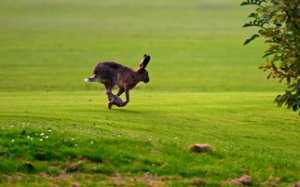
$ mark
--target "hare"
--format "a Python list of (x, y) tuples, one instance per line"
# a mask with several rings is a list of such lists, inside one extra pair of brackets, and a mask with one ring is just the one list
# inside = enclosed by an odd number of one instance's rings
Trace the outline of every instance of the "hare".
[[(127, 105), (130, 99), (129, 96), (129, 91), (132, 89), (140, 82), (149, 83), (149, 75), (146, 69), (147, 66), (150, 61), (151, 57), (145, 54), (140, 62), (139, 67), (136, 71), (130, 68), (112, 61), (107, 61), (99, 63), (94, 67), (93, 75), (89, 77), (84, 79), (85, 82), (99, 82), (104, 84), (108, 98), (108, 107), (110, 110), (112, 106), (115, 105), (119, 107), (123, 107)], [(112, 92), (112, 90), (115, 86), (119, 88), (118, 92), (115, 96)], [(123, 102), (119, 97), (125, 92), (126, 96), (126, 100)]]

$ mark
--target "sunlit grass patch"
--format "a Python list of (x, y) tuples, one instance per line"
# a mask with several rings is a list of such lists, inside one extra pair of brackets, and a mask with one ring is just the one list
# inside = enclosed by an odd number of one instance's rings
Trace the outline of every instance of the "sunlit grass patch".
[[(152, 145), (148, 142), (136, 141), (124, 138), (113, 139), (103, 138), (97, 139), (90, 137), (79, 136), (69, 133), (60, 133), (50, 128), (33, 129), (28, 126), (25, 128), (21, 128), (17, 125), (1, 129), (4, 131), (0, 134), (0, 160), (0, 171), (3, 173), (9, 173), (20, 172), (31, 173), (46, 172), (49, 174), (56, 174), (65, 171), (83, 171), (83, 170), (96, 172), (111, 173), (118, 168), (122, 171), (122, 167), (118, 165), (128, 164), (134, 160), (139, 160), (139, 155), (131, 154), (135, 152), (137, 153), (150, 152)], [(71, 163), (74, 162), (82, 165), (76, 169), (70, 169), (66, 163)], [(84, 165), (89, 166), (89, 163), (94, 163), (99, 165), (92, 168), (82, 166)], [(107, 166), (103, 169), (102, 165)], [(142, 157), (140, 162), (143, 162)]]

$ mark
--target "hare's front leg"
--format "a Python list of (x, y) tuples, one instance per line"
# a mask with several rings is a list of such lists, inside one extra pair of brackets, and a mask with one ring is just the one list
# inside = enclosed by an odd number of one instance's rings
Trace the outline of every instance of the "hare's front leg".
[(118, 92), (117, 95), (117, 96), (121, 96), (124, 92), (124, 88), (122, 88), (120, 87)]
[(126, 97), (126, 101), (122, 103), (119, 107), (123, 107), (127, 105), (129, 102), (130, 101), (129, 90), (126, 89), (125, 91)]

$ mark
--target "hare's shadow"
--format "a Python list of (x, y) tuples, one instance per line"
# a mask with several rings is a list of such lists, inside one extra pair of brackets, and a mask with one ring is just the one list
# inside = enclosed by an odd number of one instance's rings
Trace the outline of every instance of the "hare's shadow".
[(141, 114), (142, 112), (141, 111), (133, 110), (124, 109), (118, 108), (112, 108), (111, 111), (112, 112), (124, 113), (131, 114)]

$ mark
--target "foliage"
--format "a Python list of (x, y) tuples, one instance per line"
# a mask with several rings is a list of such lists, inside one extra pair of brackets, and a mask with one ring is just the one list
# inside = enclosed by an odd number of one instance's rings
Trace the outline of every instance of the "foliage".
[(240, 5), (244, 6), (249, 5), (254, 5), (258, 8), (248, 16), (250, 20), (243, 27), (257, 27), (259, 31), (245, 41), (245, 45), (259, 37), (263, 37), (265, 42), (270, 45), (266, 51), (263, 57), (267, 59), (265, 63), (260, 66), (261, 69), (268, 72), (268, 78), (273, 78), (287, 83), (287, 88), (284, 94), (277, 96), (275, 100), (280, 106), (285, 105), (289, 108), (291, 108), (295, 111), (300, 109), (300, 0), (246, 0)]

